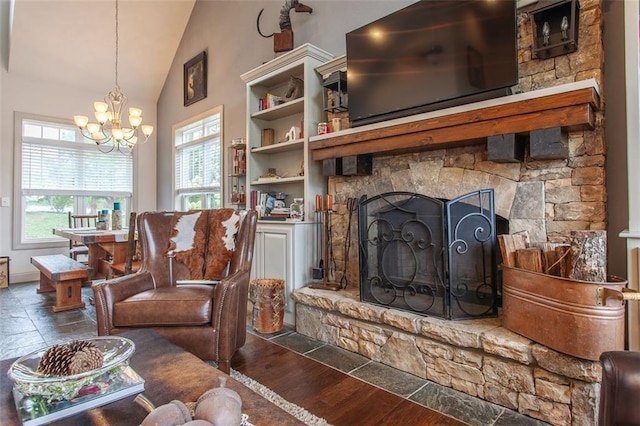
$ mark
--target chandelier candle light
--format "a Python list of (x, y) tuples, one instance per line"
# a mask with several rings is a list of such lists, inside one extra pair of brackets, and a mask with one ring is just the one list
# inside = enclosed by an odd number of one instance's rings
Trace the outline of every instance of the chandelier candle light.
[(118, 47), (119, 43), (118, 32), (118, 0), (115, 1), (115, 90), (108, 93), (105, 97), (103, 102), (94, 102), (95, 116), (97, 123), (89, 121), (89, 117), (82, 115), (74, 115), (74, 121), (84, 137), (93, 141), (97, 144), (99, 150), (106, 153), (116, 149), (122, 153), (131, 153), (133, 147), (137, 144), (139, 131), (143, 133), (145, 143), (154, 130), (152, 125), (142, 125), (142, 109), (133, 107), (129, 108), (129, 127), (122, 127), (122, 113), (127, 103), (127, 98), (121, 91), (118, 81)]

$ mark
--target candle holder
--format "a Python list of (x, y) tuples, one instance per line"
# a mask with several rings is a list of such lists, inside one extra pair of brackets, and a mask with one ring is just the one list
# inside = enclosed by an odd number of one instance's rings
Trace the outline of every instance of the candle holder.
[(579, 14), (580, 8), (578, 0), (563, 0), (559, 1), (540, 1), (538, 6), (530, 12), (533, 37), (533, 48), (532, 53), (534, 58), (542, 59), (546, 59), (570, 53), (577, 51), (578, 47)]

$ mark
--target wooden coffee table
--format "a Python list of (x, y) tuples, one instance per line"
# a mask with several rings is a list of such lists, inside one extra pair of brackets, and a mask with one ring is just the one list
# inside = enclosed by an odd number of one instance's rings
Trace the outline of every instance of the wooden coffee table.
[[(304, 425), (302, 423), (275, 405), (235, 380), (165, 339), (153, 330), (137, 330), (121, 334), (135, 342), (136, 350), (130, 361), (130, 366), (146, 380), (144, 395), (157, 406), (176, 400), (187, 402), (193, 402), (208, 389), (219, 386), (219, 377), (224, 376), (228, 378), (226, 387), (235, 390), (241, 397), (243, 405), (242, 411), (247, 414), (251, 423), (258, 425)], [(134, 397), (129, 397), (62, 420), (53, 424), (68, 425), (139, 425), (147, 414), (143, 408), (133, 401)], [(20, 425), (12, 395), (12, 383), (6, 373), (14, 359), (0, 361), (0, 424), (4, 426)]]

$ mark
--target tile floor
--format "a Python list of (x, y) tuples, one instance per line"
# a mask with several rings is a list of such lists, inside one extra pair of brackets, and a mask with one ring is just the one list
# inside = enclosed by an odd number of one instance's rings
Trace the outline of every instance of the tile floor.
[[(489, 403), (465, 394), (370, 360), (360, 355), (311, 339), (286, 328), (282, 332), (271, 335), (260, 335), (268, 340), (372, 384), (473, 425), (483, 426), (530, 425), (540, 425), (544, 424), (497, 405)], [(36, 294), (38, 283), (23, 283), (0, 289), (0, 359), (14, 358), (46, 346), (79, 338), (96, 337), (95, 307), (88, 302), (92, 294), (90, 287), (83, 287), (82, 292), (86, 307), (53, 314), (52, 307), (55, 303), (55, 293)]]

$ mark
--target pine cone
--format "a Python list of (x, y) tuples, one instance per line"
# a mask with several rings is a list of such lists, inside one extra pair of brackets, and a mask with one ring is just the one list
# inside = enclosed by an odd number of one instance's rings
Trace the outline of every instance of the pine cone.
[(79, 374), (102, 366), (104, 361), (102, 352), (91, 342), (79, 340), (75, 340), (67, 344), (61, 345), (54, 345), (45, 352), (41, 358), (37, 367), (37, 371), (49, 376), (65, 376)]
[(74, 354), (67, 345), (54, 345), (45, 352), (39, 362), (37, 371), (50, 376), (63, 376), (69, 374), (69, 363)]
[(84, 340), (75, 340), (71, 342), (67, 344), (67, 345), (72, 352), (77, 352), (83, 350), (84, 348), (91, 347), (95, 347), (95, 345), (91, 342)]
[(103, 355), (99, 349), (88, 345), (81, 350), (76, 352), (71, 359), (69, 365), (69, 374), (73, 375), (78, 374), (98, 368), (103, 365)]

